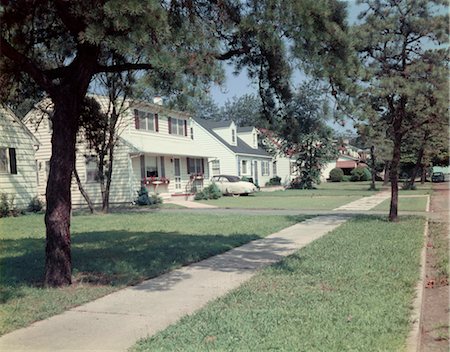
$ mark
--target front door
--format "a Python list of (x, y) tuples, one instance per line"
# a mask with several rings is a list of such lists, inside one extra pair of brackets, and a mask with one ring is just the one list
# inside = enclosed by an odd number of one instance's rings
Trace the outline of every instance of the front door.
[(175, 191), (177, 192), (181, 190), (181, 174), (180, 159), (178, 158), (174, 158), (174, 175), (175, 187)]

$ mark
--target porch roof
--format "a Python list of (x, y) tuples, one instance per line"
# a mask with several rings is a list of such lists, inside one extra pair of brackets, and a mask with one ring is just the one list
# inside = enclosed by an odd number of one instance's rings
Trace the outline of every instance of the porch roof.
[(217, 157), (211, 153), (201, 148), (200, 148), (194, 143), (190, 141), (186, 141), (172, 140), (167, 139), (162, 143), (155, 143), (155, 140), (141, 139), (135, 139), (131, 139), (133, 140), (125, 139), (126, 143), (130, 146), (132, 153), (146, 153), (162, 155), (173, 156), (198, 157), (207, 158), (212, 158)]

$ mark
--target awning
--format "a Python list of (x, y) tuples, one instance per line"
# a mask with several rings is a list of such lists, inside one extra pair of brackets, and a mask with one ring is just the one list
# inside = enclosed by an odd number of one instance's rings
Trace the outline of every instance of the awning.
[(152, 138), (136, 137), (128, 138), (122, 136), (122, 139), (132, 148), (134, 153), (146, 153), (159, 155), (176, 156), (193, 157), (214, 158), (215, 156), (204, 148), (200, 148), (197, 143), (190, 139), (166, 138)]
[(357, 167), (357, 165), (356, 161), (351, 160), (347, 160), (345, 161), (337, 161), (336, 163), (336, 167), (339, 168), (344, 169), (348, 168), (352, 168), (352, 169)]

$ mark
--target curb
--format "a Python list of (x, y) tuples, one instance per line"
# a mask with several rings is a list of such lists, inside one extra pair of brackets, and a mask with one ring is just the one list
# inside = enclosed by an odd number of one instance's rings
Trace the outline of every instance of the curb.
[[(412, 326), (406, 342), (406, 352), (416, 352), (420, 351), (421, 341), (422, 336), (421, 332), (423, 324), (422, 317), (423, 316), (422, 307), (424, 296), (425, 275), (426, 267), (426, 246), (429, 228), (429, 219), (426, 219), (424, 228), (423, 243), (420, 262), (420, 276), (416, 286), (416, 296), (413, 301), (411, 318)], [(430, 206), (430, 196), (428, 196), (426, 207), (426, 211), (429, 212)]]

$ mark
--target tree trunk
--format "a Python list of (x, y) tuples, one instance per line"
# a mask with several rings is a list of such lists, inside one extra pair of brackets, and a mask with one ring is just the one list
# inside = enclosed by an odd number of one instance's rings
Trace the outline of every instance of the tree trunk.
[(390, 173), (390, 166), (391, 162), (387, 160), (385, 162), (384, 168), (384, 172), (383, 185), (385, 186), (389, 183)]
[(73, 171), (78, 187), (80, 192), (86, 201), (90, 210), (91, 214), (93, 214), (95, 210), (92, 202), (89, 196), (85, 190), (82, 184), (77, 171), (76, 168), (75, 166)]
[(418, 153), (416, 162), (409, 182), (409, 186), (412, 188), (414, 186), (415, 182), (420, 166), (421, 166), (424, 153), (424, 145), (422, 145)]
[(402, 136), (397, 133), (394, 138), (393, 156), (391, 161), (390, 170), (391, 192), (391, 198), (389, 216), (389, 221), (395, 222), (398, 221), (398, 178), (400, 161)]
[(52, 287), (70, 285), (72, 280), (71, 244), (70, 231), (71, 203), (71, 180), (75, 162), (75, 151), (76, 137), (78, 126), (79, 102), (67, 92), (67, 94), (61, 94), (58, 99), (53, 101), (54, 106), (52, 142), (52, 153), (46, 191), (46, 199), (47, 207), (45, 216), (46, 232), (46, 252), (45, 275), (45, 285)]
[(429, 165), (424, 165), (422, 169), (421, 180), (421, 184), (424, 184), (426, 180), (426, 172), (427, 174), (426, 168), (427, 167), (424, 167)]
[(371, 183), (370, 190), (376, 190), (376, 182), (375, 184), (376, 178), (376, 170), (375, 166), (376, 162), (375, 150), (375, 146), (372, 145), (370, 149), (371, 157), (371, 174), (372, 178)]

